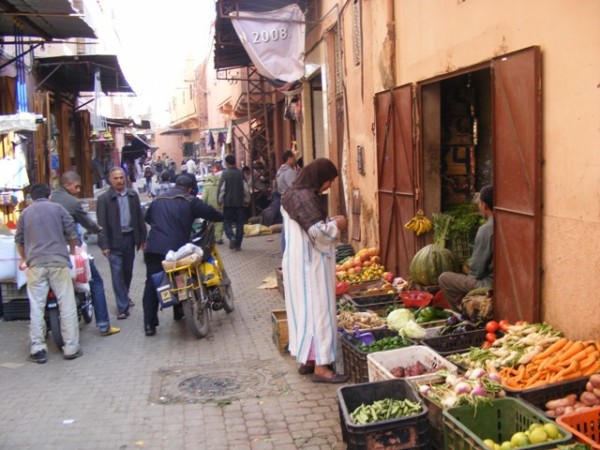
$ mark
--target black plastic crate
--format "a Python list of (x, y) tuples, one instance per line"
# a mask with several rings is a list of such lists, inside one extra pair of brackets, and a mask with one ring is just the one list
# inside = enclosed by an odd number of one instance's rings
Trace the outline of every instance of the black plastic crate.
[[(351, 383), (364, 383), (369, 381), (367, 357), (367, 353), (359, 350), (358, 348), (363, 341), (346, 332), (340, 337), (343, 361), (345, 373), (349, 375)], [(396, 336), (398, 333), (386, 328), (370, 330), (376, 340), (386, 337)]]
[(3, 316), (5, 321), (20, 320), (29, 320), (30, 316), (29, 298), (13, 298), (8, 301), (4, 298), (2, 302), (3, 310)]
[(586, 384), (589, 380), (589, 377), (584, 377), (538, 387), (523, 391), (512, 391), (512, 393), (517, 392), (516, 397), (520, 398), (530, 404), (542, 411), (546, 410), (545, 405), (548, 401), (562, 398), (570, 394), (577, 394), (577, 396), (585, 391)]
[[(349, 450), (367, 449), (372, 450), (384, 448), (390, 450), (419, 449), (431, 449), (430, 436), (431, 432), (427, 416), (427, 406), (423, 403), (415, 390), (407, 381), (398, 379), (376, 382), (358, 384), (339, 388), (337, 393), (343, 439)], [(349, 414), (362, 404), (369, 404), (386, 398), (401, 400), (407, 399), (421, 403), (422, 409), (421, 413), (403, 418), (383, 421), (365, 425), (357, 425), (353, 423)]]
[(398, 297), (398, 293), (395, 292), (390, 294), (386, 293), (379, 293), (355, 295), (349, 294), (345, 294), (343, 298), (355, 307), (357, 311), (361, 311), (377, 309), (384, 309), (395, 303), (401, 306), (401, 302)]
[(27, 291), (27, 287), (26, 283), (21, 289), (18, 289), (16, 282), (4, 282), (0, 284), (0, 290), (2, 299), (9, 300), (7, 299), (22, 298), (28, 298)]
[(487, 330), (483, 329), (481, 330), (476, 330), (463, 333), (444, 335), (423, 339), (422, 342), (442, 356), (444, 356), (456, 353), (461, 353), (467, 350), (471, 347), (480, 347), (485, 341)]

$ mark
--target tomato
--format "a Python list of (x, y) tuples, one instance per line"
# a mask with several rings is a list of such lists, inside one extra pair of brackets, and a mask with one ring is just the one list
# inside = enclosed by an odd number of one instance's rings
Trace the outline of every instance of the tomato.
[(488, 332), (485, 337), (487, 342), (493, 343), (496, 339), (496, 334), (491, 332)]
[(505, 332), (508, 331), (508, 327), (510, 326), (509, 322), (506, 320), (501, 320), (499, 323), (499, 328), (500, 330)]
[(499, 325), (498, 322), (491, 320), (493, 321), (489, 321), (486, 325), (485, 328), (488, 333), (494, 333), (499, 329)]
[(527, 323), (526, 321), (519, 321), (515, 322), (515, 325), (519, 326), (524, 325), (528, 324)]

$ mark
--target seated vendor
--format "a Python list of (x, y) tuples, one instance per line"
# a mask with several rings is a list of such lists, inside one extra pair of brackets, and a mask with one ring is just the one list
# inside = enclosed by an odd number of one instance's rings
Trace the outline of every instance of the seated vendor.
[(463, 274), (450, 272), (444, 272), (438, 278), (438, 284), (443, 291), (448, 302), (455, 311), (459, 311), (462, 300), (466, 294), (472, 290), (479, 288), (492, 288), (493, 284), (493, 193), (492, 186), (489, 185), (482, 188), (479, 194), (478, 204), (480, 212), (487, 222), (479, 228), (476, 235), (473, 253), (468, 268), (467, 275)]

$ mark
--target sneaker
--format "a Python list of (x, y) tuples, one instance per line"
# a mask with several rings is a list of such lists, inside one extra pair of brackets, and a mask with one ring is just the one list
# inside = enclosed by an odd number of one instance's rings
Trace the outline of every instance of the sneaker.
[(129, 307), (134, 307), (135, 305), (135, 304), (130, 298), (129, 300)]
[(30, 357), (31, 361), (32, 361), (39, 364), (43, 364), (47, 362), (47, 354), (46, 350), (41, 350), (32, 355), (31, 353)]
[(229, 249), (235, 249), (236, 245), (236, 241), (235, 239), (231, 239), (229, 243)]
[(219, 245), (222, 245), (224, 243), (223, 239), (219, 239), (215, 242)]
[(120, 328), (111, 326), (105, 331), (103, 331), (99, 334), (102, 336), (108, 336), (119, 333), (120, 332)]
[(122, 320), (127, 319), (128, 315), (127, 313), (122, 313), (118, 314), (117, 318), (118, 320)]
[(63, 355), (64, 359), (69, 360), (73, 360), (83, 355), (83, 352), (81, 348), (78, 351), (73, 354), (67, 355), (68, 354)]

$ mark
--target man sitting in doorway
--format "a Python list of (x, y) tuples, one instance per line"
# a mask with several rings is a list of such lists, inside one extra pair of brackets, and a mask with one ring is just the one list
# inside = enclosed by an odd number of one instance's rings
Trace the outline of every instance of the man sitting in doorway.
[(456, 312), (460, 310), (461, 302), (465, 295), (472, 290), (479, 288), (492, 288), (493, 284), (493, 193), (492, 186), (489, 185), (482, 188), (479, 194), (478, 202), (480, 213), (488, 221), (479, 228), (476, 235), (473, 253), (468, 268), (468, 274), (463, 274), (448, 272), (442, 273), (438, 278), (438, 283), (445, 295), (447, 301)]

